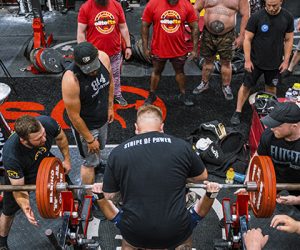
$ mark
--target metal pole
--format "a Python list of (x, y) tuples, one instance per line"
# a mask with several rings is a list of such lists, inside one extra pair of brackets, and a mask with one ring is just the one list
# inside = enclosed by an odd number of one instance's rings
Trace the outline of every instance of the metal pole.
[(93, 185), (67, 185), (66, 189), (82, 189), (87, 190), (88, 189), (92, 189)]
[[(243, 184), (219, 184), (220, 186), (220, 188), (230, 189), (231, 188), (235, 189), (242, 188), (247, 188), (247, 185)], [(190, 183), (186, 184), (186, 187), (189, 188), (201, 188), (206, 189), (207, 184), (199, 184)]]
[(35, 191), (36, 189), (36, 185), (0, 185), (0, 190), (3, 191)]
[[(36, 189), (36, 185), (0, 185), (0, 191), (35, 191)], [(257, 189), (257, 184), (254, 182), (248, 182), (245, 184), (219, 184), (220, 188), (229, 189), (235, 189), (244, 188), (249, 191), (256, 191)], [(56, 189), (57, 191), (61, 191), (75, 189), (82, 189), (86, 190), (88, 189), (92, 189), (93, 185), (69, 185), (66, 183), (57, 183)], [(276, 189), (280, 191), (283, 190), (289, 190), (291, 191), (296, 190), (300, 190), (300, 183), (277, 183), (276, 185)], [(201, 188), (206, 189), (207, 185), (202, 183), (199, 184), (189, 183), (185, 185), (188, 188)]]
[(276, 185), (276, 189), (280, 191), (281, 190), (286, 190), (291, 191), (296, 190), (300, 190), (300, 183), (277, 183)]

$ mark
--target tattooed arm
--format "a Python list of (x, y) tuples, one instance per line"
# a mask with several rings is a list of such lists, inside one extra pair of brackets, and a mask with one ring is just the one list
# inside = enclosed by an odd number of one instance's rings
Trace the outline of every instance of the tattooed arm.
[(250, 8), (248, 0), (240, 0), (239, 5), (239, 11), (242, 17), (240, 27), (240, 31), (239, 35), (235, 40), (234, 45), (236, 48), (240, 48), (242, 47), (245, 35), (245, 30), (250, 14)]

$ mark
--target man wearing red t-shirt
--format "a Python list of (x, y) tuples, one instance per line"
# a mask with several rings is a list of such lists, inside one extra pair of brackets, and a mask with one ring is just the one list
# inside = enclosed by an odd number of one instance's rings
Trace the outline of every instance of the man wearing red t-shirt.
[[(152, 59), (153, 67), (153, 71), (151, 75), (150, 92), (148, 97), (145, 101), (145, 104), (152, 104), (156, 99), (155, 91), (159, 82), (161, 74), (165, 66), (167, 60), (170, 60), (175, 71), (176, 78), (180, 91), (180, 100), (187, 106), (192, 106), (193, 102), (189, 99), (187, 94), (185, 94), (185, 81), (184, 66), (188, 53), (186, 44), (184, 38), (184, 26), (186, 22), (190, 27), (192, 32), (193, 48), (190, 57), (191, 60), (197, 56), (198, 38), (198, 27), (196, 14), (190, 2), (186, 0), (150, 0), (145, 8), (142, 19), (142, 36), (143, 48), (145, 56)], [(151, 53), (148, 47), (149, 29), (152, 23), (153, 25), (153, 33), (151, 45)]]
[(132, 53), (129, 33), (122, 7), (116, 0), (87, 0), (81, 7), (78, 15), (78, 19), (77, 42), (80, 43), (86, 41), (91, 43), (100, 50), (105, 52), (110, 58), (114, 81), (115, 90), (114, 91), (115, 101), (121, 105), (126, 107), (127, 102), (123, 97), (121, 93), (120, 74), (122, 61), (121, 46), (121, 35), (126, 42), (125, 58), (129, 59)]

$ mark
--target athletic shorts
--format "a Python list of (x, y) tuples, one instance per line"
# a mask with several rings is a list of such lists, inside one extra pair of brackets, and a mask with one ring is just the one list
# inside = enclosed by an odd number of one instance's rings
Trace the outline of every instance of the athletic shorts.
[(278, 69), (274, 70), (263, 70), (255, 66), (254, 67), (254, 68), (251, 73), (245, 70), (244, 74), (243, 85), (249, 88), (254, 87), (257, 83), (258, 80), (261, 75), (264, 75), (265, 85), (272, 87), (277, 87), (281, 82), (281, 75), (279, 70)]
[[(3, 211), (2, 211), (4, 215), (9, 216), (13, 216), (20, 208), (16, 201), (15, 200), (14, 195), (13, 197), (13, 192), (4, 192), (3, 201)], [(11, 185), (9, 182), (8, 185)]]
[[(97, 153), (89, 153), (88, 150), (87, 142), (85, 141), (81, 135), (79, 135), (77, 131), (72, 127), (72, 132), (75, 138), (78, 149), (83, 160), (83, 164), (81, 165), (88, 167), (96, 167), (99, 165), (101, 152)], [(105, 147), (107, 139), (107, 129), (108, 125), (106, 122), (106, 124), (101, 127), (102, 128), (96, 129), (90, 130), (90, 131), (94, 138), (98, 139), (98, 140), (100, 144), (100, 150), (103, 150)]]
[(179, 56), (180, 57), (168, 58), (160, 58), (159, 56), (152, 54), (151, 57), (152, 62), (165, 62), (169, 60), (172, 64), (174, 66), (184, 66), (185, 62), (187, 58), (187, 55)]
[[(194, 209), (194, 207), (192, 207), (188, 210), (191, 216), (191, 225), (193, 230), (199, 223), (199, 222), (204, 218), (199, 215), (199, 213), (198, 215)], [(111, 221), (113, 223), (119, 228), (119, 224), (121, 220), (123, 211), (121, 209), (119, 212)]]
[(205, 58), (209, 58), (213, 57), (218, 53), (220, 57), (220, 59), (228, 61), (231, 61), (234, 53), (233, 44), (235, 40), (236, 36), (234, 29), (222, 35), (217, 35), (210, 33), (205, 27), (204, 29), (201, 38), (200, 55)]

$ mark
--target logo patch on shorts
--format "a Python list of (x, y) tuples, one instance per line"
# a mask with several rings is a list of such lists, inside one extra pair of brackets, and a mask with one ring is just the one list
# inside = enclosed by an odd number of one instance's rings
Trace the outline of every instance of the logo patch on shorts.
[(272, 84), (275, 86), (277, 86), (279, 81), (279, 79), (277, 78), (275, 78), (272, 80)]
[(261, 31), (263, 32), (267, 32), (269, 30), (269, 26), (267, 24), (263, 24), (261, 27)]

